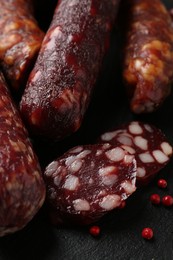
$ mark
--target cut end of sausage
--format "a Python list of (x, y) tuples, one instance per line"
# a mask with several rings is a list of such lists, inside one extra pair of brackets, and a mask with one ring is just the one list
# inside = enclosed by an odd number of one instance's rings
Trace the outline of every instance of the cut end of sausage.
[(137, 185), (145, 184), (152, 180), (156, 173), (158, 173), (169, 161), (173, 153), (173, 149), (166, 138), (164, 134), (158, 129), (152, 125), (136, 121), (132, 121), (118, 128), (113, 131), (102, 134), (98, 141), (99, 143), (108, 142), (113, 145), (117, 145), (129, 152), (132, 155), (134, 155), (137, 163)]
[(66, 152), (65, 154), (55, 161), (48, 165), (44, 173), (44, 177), (47, 187), (47, 200), (49, 205), (52, 209), (54, 222), (58, 223), (60, 219), (65, 222), (69, 222), (81, 225), (89, 224), (96, 221), (108, 212), (119, 207), (123, 200), (127, 199), (136, 189), (135, 183), (136, 181), (136, 162), (133, 155), (131, 155), (120, 147), (108, 144), (98, 144), (92, 145), (78, 146)]

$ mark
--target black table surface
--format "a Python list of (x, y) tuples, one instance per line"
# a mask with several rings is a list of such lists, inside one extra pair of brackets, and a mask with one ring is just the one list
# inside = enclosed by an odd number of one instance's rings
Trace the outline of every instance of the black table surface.
[[(91, 259), (96, 260), (127, 260), (169, 260), (173, 259), (173, 207), (167, 208), (161, 206), (155, 206), (150, 203), (149, 198), (151, 194), (157, 193), (163, 196), (168, 194), (173, 195), (173, 159), (157, 176), (149, 186), (138, 189), (128, 200), (126, 207), (121, 210), (112, 212), (102, 219), (98, 224), (101, 229), (101, 233), (99, 237), (95, 238), (90, 235), (87, 227), (78, 228), (74, 227), (56, 227), (51, 224), (47, 215), (46, 207), (45, 205), (29, 224), (22, 230), (12, 235), (0, 238), (0, 260), (73, 260), (87, 260)], [(110, 50), (105, 58), (103, 68), (100, 74), (91, 103), (87, 112), (82, 126), (78, 132), (61, 142), (55, 144), (51, 144), (41, 140), (34, 139), (34, 146), (43, 167), (69, 148), (79, 144), (86, 144), (93, 143), (100, 134), (114, 127), (131, 120), (141, 120), (159, 127), (165, 134), (173, 146), (173, 93), (165, 102), (161, 108), (152, 114), (142, 115), (135, 115), (130, 112), (124, 88), (121, 79), (121, 72), (119, 64), (119, 45), (116, 30), (112, 33)], [(144, 227), (151, 227), (154, 232), (154, 238), (148, 242), (141, 237), (141, 232)], [(164, 177), (168, 182), (168, 187), (165, 189), (159, 189), (157, 185), (157, 179)], [(173, 7), (173, 2), (170, 0), (164, 1), (168, 8)], [(42, 17), (46, 14), (39, 11), (38, 18)]]

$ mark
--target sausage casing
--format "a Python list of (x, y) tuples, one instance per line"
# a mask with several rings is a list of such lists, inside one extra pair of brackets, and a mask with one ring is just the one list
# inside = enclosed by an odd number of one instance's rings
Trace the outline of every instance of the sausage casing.
[(57, 5), (51, 25), (45, 37), (35, 66), (30, 75), (21, 103), (21, 111), (26, 123), (33, 133), (56, 139), (61, 139), (77, 130), (80, 126), (85, 112), (88, 106), (93, 88), (96, 81), (109, 38), (110, 31), (113, 23), (116, 16), (119, 0), (88, 0), (75, 0), (71, 1), (63, 0)]
[(126, 0), (122, 8), (123, 17), (126, 17), (125, 35), (126, 33), (125, 42), (123, 76), (127, 87), (127, 91), (129, 94), (131, 110), (136, 113), (152, 112), (161, 105), (170, 92), (171, 86), (173, 79), (173, 28), (171, 19), (168, 12), (160, 0)]
[(44, 34), (39, 28), (37, 23), (33, 15), (33, 10), (31, 0), (8, 0), (6, 1), (0, 0), (0, 26), (1, 30), (0, 39), (0, 64), (3, 72), (9, 84), (16, 90), (24, 86), (27, 80), (30, 71), (36, 58), (42, 42)]
[(16, 108), (12, 102), (11, 98), (2, 74), (0, 74), (0, 236), (3, 236), (21, 229), (31, 220), (43, 204), (45, 196), (45, 186), (42, 178), (39, 164), (36, 156), (33, 151), (31, 144), (24, 126), (19, 116), (19, 114)]

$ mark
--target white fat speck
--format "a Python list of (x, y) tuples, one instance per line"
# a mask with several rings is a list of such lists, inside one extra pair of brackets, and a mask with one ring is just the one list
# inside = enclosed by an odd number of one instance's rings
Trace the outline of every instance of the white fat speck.
[(53, 179), (55, 186), (59, 186), (60, 183), (62, 178), (59, 174), (58, 176), (54, 177)]
[(100, 175), (104, 176), (114, 172), (114, 174), (117, 170), (118, 169), (114, 166), (107, 166), (109, 167), (100, 168), (98, 172)]
[(89, 211), (90, 209), (90, 205), (88, 201), (84, 199), (77, 199), (73, 201), (73, 205), (75, 210), (78, 211)]
[(124, 189), (127, 194), (132, 194), (136, 189), (135, 185), (134, 185), (129, 181), (125, 181), (121, 183), (121, 187)]
[(60, 167), (59, 165), (55, 172), (52, 173), (52, 177), (54, 178), (55, 177), (61, 172), (61, 176), (67, 175), (66, 174), (66, 168), (60, 165)]
[(57, 37), (61, 38), (63, 34), (62, 31), (61, 31), (59, 26), (57, 27), (53, 30), (52, 31), (50, 35), (50, 38), (46, 45), (46, 50), (51, 50), (55, 48), (56, 46)]
[(104, 150), (109, 148), (111, 146), (110, 143), (105, 143), (104, 145), (103, 143), (102, 149), (104, 149)]
[(93, 184), (94, 182), (92, 178), (90, 178), (88, 182), (89, 184)]
[(123, 135), (120, 135), (117, 139), (120, 143), (124, 145), (131, 146), (132, 145), (132, 141), (131, 138), (122, 134)]
[(70, 150), (70, 153), (78, 153), (82, 151), (83, 149), (83, 147), (81, 146), (77, 147), (76, 147)]
[(125, 154), (124, 150), (119, 147), (115, 147), (117, 148), (114, 148), (110, 150), (106, 151), (106, 153), (105, 153), (108, 159), (113, 160), (111, 161), (117, 162), (123, 160), (124, 156), (125, 156)]
[(77, 159), (67, 168), (72, 172), (76, 172), (80, 170), (82, 166), (82, 160), (81, 159)]
[(102, 183), (107, 186), (111, 186), (115, 184), (117, 182), (118, 178), (119, 177), (115, 174), (109, 174), (111, 175), (103, 176), (102, 179)]
[(97, 150), (96, 152), (96, 156), (100, 156), (103, 152), (102, 150)]
[(73, 35), (69, 35), (67, 39), (67, 43), (68, 43), (72, 42), (73, 38)]
[(146, 171), (145, 168), (139, 167), (137, 169), (137, 177), (141, 178), (145, 176), (146, 175)]
[(0, 166), (0, 173), (4, 173), (4, 168)]
[(150, 125), (146, 124), (144, 124), (145, 129), (149, 132), (152, 133), (153, 131), (152, 127)]
[(129, 153), (131, 154), (135, 154), (136, 152), (132, 147), (124, 145), (120, 146)]
[(124, 162), (127, 164), (132, 163), (134, 159), (134, 156), (132, 155), (125, 155), (124, 158)]
[(138, 122), (132, 122), (129, 126), (129, 131), (130, 133), (135, 135), (140, 134), (144, 133), (143, 132), (143, 129), (141, 127)]
[(32, 83), (37, 81), (40, 77), (41, 75), (41, 71), (38, 70), (34, 75), (32, 78)]
[(66, 157), (65, 164), (67, 167), (69, 166), (76, 160), (77, 156), (69, 156), (67, 159)]
[(105, 196), (99, 204), (100, 206), (101, 207), (106, 210), (108, 211), (113, 209), (117, 207), (121, 204), (121, 200), (120, 196), (113, 194), (115, 195), (109, 195)]
[(143, 150), (147, 150), (148, 148), (148, 141), (144, 138), (140, 136), (136, 136), (135, 138), (134, 136), (134, 144), (138, 147)]
[(141, 153), (143, 154), (139, 154), (139, 159), (144, 163), (150, 163), (154, 162), (154, 159), (150, 153)]
[(68, 177), (65, 182), (63, 186), (63, 188), (73, 191), (77, 189), (77, 187), (79, 184), (79, 178), (75, 176), (71, 175), (69, 176)]
[(101, 136), (101, 140), (106, 141), (110, 141), (111, 140), (118, 134), (117, 131), (112, 131), (114, 132), (109, 132), (105, 133), (102, 135)]
[(95, 164), (92, 160), (91, 162), (91, 166), (90, 164), (91, 168), (93, 168), (95, 167)]
[(18, 140), (17, 143), (21, 151), (26, 151), (27, 150), (26, 146), (23, 142)]
[(154, 158), (158, 161), (157, 162), (162, 164), (163, 163), (167, 162), (169, 159), (170, 158), (166, 155), (160, 150), (154, 150), (153, 153)]
[(70, 0), (69, 4), (68, 5), (69, 7), (73, 6), (77, 4), (76, 0)]
[(91, 153), (91, 150), (84, 150), (79, 154), (76, 156), (81, 159), (82, 159), (86, 157), (87, 155)]
[(45, 172), (45, 174), (48, 178), (49, 177), (55, 172), (56, 172), (56, 171), (58, 167), (58, 162), (56, 161), (52, 161), (54, 162), (50, 163)]
[(161, 147), (161, 148), (165, 155), (166, 154), (168, 156), (172, 155), (173, 150), (170, 144), (166, 142), (162, 142)]
[(15, 142), (11, 140), (9, 140), (10, 143), (13, 149), (18, 152), (20, 151), (20, 146), (19, 148), (18, 142)]
[(106, 195), (106, 193), (107, 195), (106, 190), (102, 190), (98, 193), (98, 197), (102, 197)]
[(136, 69), (136, 70), (140, 70), (141, 69), (141, 65), (142, 67), (144, 62), (142, 61), (144, 60), (136, 59), (135, 59), (134, 66)]
[(62, 27), (58, 26), (53, 30), (52, 31), (50, 37), (53, 38), (51, 37), (56, 37), (57, 39), (57, 36), (61, 37), (62, 33), (61, 28)]

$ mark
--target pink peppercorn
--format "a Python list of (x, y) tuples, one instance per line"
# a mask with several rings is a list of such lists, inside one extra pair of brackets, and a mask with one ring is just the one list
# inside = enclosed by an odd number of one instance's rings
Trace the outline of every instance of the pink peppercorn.
[(89, 232), (91, 235), (97, 237), (95, 236), (99, 236), (100, 232), (100, 227), (98, 226), (92, 226), (91, 228), (90, 226)]
[(151, 228), (147, 227), (148, 228), (144, 228), (142, 231), (142, 237), (147, 240), (149, 240), (153, 238), (153, 230)]
[(166, 188), (167, 186), (167, 181), (164, 179), (159, 179), (157, 183), (158, 185), (158, 187), (162, 188)]
[(173, 197), (169, 195), (167, 195), (162, 198), (162, 203), (163, 205), (168, 207), (173, 205)]
[(156, 205), (160, 204), (160, 202), (161, 200), (159, 195), (157, 194), (152, 194), (150, 197), (150, 199), (151, 203)]

